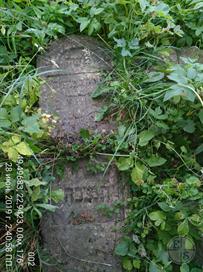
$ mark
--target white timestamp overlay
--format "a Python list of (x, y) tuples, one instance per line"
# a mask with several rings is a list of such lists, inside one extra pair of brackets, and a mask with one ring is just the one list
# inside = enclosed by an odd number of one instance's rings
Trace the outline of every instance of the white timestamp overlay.
[(24, 262), (26, 261), (28, 266), (35, 266), (35, 252), (30, 251), (30, 252), (25, 251), (23, 247), (25, 243), (24, 238), (24, 212), (25, 194), (24, 171), (23, 167), (24, 163), (24, 158), (20, 154), (16, 163), (12, 162), (6, 162), (4, 170), (5, 170), (5, 263), (6, 271), (13, 271), (12, 269), (19, 266), (20, 267), (24, 266)]

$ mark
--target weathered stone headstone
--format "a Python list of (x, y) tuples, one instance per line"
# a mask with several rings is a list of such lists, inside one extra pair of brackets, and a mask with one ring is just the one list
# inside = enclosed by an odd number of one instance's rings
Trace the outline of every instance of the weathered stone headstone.
[[(65, 198), (55, 213), (46, 215), (42, 220), (41, 228), (44, 247), (57, 262), (56, 266), (45, 266), (45, 272), (57, 272), (57, 266), (60, 266), (60, 271), (69, 272), (120, 272), (121, 268), (118, 260), (114, 255), (114, 248), (117, 241), (118, 235), (114, 228), (123, 220), (121, 214), (116, 218), (110, 218), (98, 211), (97, 206), (101, 204), (110, 205), (116, 200), (121, 200), (123, 197), (123, 190), (119, 184), (116, 170), (112, 165), (108, 170), (104, 178), (102, 173), (98, 173), (94, 174), (89, 172), (85, 160), (80, 160), (78, 170), (73, 170), (70, 165), (67, 165), (64, 175), (64, 179), (56, 181), (56, 187), (64, 190), (65, 194)], [(45, 76), (46, 83), (42, 85), (40, 103), (43, 111), (52, 114), (57, 113), (59, 118), (57, 128), (52, 136), (56, 138), (61, 137), (67, 140), (72, 136), (72, 142), (77, 137), (81, 128), (86, 128), (98, 132), (106, 131), (110, 132), (112, 125), (104, 122), (98, 124), (94, 121), (95, 115), (102, 103), (93, 101), (90, 95), (97, 87), (102, 78), (102, 72), (107, 71), (111, 69), (111, 59), (108, 53), (100, 43), (94, 39), (88, 37), (78, 36), (72, 36), (52, 43), (45, 54), (39, 58), (38, 65), (39, 69)]]
[[(92, 272), (119, 272), (121, 269), (117, 258), (113, 256), (114, 248), (119, 237), (116, 231), (116, 227), (118, 228), (121, 215), (117, 218), (104, 215), (97, 208), (99, 204), (111, 205), (116, 200), (121, 200), (122, 194), (121, 189), (118, 184), (116, 169), (115, 170), (112, 166), (104, 179), (102, 174), (92, 174), (87, 171), (87, 166), (85, 161), (79, 161), (79, 170), (73, 170), (70, 165), (66, 169), (64, 179), (59, 182), (57, 186), (63, 189), (65, 193), (65, 197), (64, 201), (60, 206), (55, 213), (47, 215), (42, 222), (42, 233), (45, 248), (49, 249), (50, 254), (63, 266), (63, 271)], [(47, 267), (47, 272), (57, 272), (56, 267), (50, 268)]]
[(71, 35), (67, 38), (61, 39), (56, 41), (51, 44), (46, 53), (39, 58), (38, 63), (39, 70), (47, 82), (41, 87), (41, 92), (40, 105), (43, 111), (58, 116), (59, 118), (57, 125), (53, 133), (53, 137), (56, 138), (60, 137), (63, 138), (77, 137), (81, 128), (86, 128), (95, 132), (109, 132), (112, 128), (112, 124), (101, 122), (95, 122), (95, 116), (99, 109), (102, 103), (91, 99), (91, 94), (98, 86), (102, 79), (102, 72), (112, 69), (111, 58), (108, 50), (99, 42), (95, 39), (84, 36)]

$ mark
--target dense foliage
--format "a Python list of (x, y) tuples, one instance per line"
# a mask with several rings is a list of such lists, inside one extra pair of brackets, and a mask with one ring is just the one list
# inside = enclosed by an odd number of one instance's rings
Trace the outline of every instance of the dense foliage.
[[(64, 171), (62, 165), (68, 160), (73, 161), (82, 156), (93, 156), (97, 153), (109, 154), (110, 159), (109, 163), (116, 163), (122, 178), (130, 187), (130, 198), (123, 204), (128, 211), (123, 238), (114, 252), (122, 258), (123, 267), (127, 271), (142, 271), (157, 272), (161, 271), (200, 272), (202, 263), (184, 263), (180, 266), (173, 266), (167, 255), (167, 243), (174, 237), (178, 235), (190, 237), (197, 245), (203, 230), (202, 175), (203, 131), (203, 65), (192, 59), (184, 58), (179, 65), (170, 60), (171, 49), (175, 47), (196, 46), (202, 49), (203, 39), (203, 2), (199, 0), (135, 0), (131, 1), (123, 0), (112, 1), (84, 0), (73, 1), (23, 0), (6, 1), (0, 0), (0, 101), (1, 177), (0, 181), (1, 197), (1, 213), (5, 211), (5, 175), (12, 162), (11, 180), (12, 188), (7, 194), (13, 195), (12, 229), (7, 229), (16, 239), (16, 194), (16, 174), (19, 170), (19, 161), (23, 155), (24, 186), (19, 189), (24, 198), (23, 216), (25, 233), (23, 244), (19, 246), (25, 249), (25, 258), (13, 267), (11, 271), (30, 271), (27, 252), (35, 251), (38, 256), (39, 267), (35, 266), (32, 271), (40, 271), (43, 258), (38, 241), (39, 234), (38, 224), (44, 210), (54, 211), (54, 204), (63, 198), (63, 191), (51, 191), (51, 185), (54, 180), (53, 169), (59, 174)], [(39, 91), (41, 82), (40, 74), (36, 69), (36, 56), (45, 49), (49, 41), (61, 36), (80, 32), (97, 37), (103, 40), (113, 53), (115, 68), (113, 73), (105, 78), (104, 84), (93, 93), (92, 98), (103, 97), (108, 101), (96, 117), (97, 122), (110, 115), (118, 121), (118, 131), (109, 138), (104, 139), (99, 135), (89, 135), (88, 131), (80, 131), (83, 142), (82, 146), (74, 145), (65, 148), (60, 145), (56, 148), (49, 138), (50, 127), (55, 124), (51, 116), (42, 115), (38, 107)], [(5, 271), (4, 252), (19, 250), (18, 241), (14, 239), (14, 248), (10, 247), (8, 243), (4, 245), (1, 251), (1, 269)], [(3, 237), (5, 233), (5, 221), (1, 220), (1, 233)]]

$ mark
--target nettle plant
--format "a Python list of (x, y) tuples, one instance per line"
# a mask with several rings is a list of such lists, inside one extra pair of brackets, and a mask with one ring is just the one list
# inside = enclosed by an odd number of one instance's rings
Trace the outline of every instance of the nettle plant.
[[(105, 114), (102, 110), (101, 120), (108, 113), (114, 115), (121, 124), (118, 129), (114, 142), (115, 146), (115, 153), (113, 157), (119, 170), (123, 175), (123, 179), (129, 182), (131, 189), (131, 195), (126, 203), (126, 207), (129, 212), (127, 216), (124, 230), (125, 236), (115, 250), (116, 254), (122, 257), (124, 269), (128, 271), (175, 271), (167, 251), (167, 244), (176, 236), (190, 237), (197, 245), (200, 241), (203, 229), (202, 212), (202, 168), (203, 162), (202, 158), (203, 146), (202, 142), (203, 130), (203, 105), (202, 101), (203, 93), (203, 65), (190, 58), (181, 58), (181, 65), (168, 62), (164, 63), (161, 58), (162, 65), (153, 66), (154, 71), (149, 67), (149, 73), (144, 72), (142, 64), (138, 64), (133, 72), (125, 70), (126, 74), (121, 76), (119, 71), (115, 77), (106, 79), (106, 87), (100, 87), (93, 93), (92, 98), (108, 96), (109, 107), (105, 106)], [(201, 272), (200, 265), (193, 262), (189, 264), (183, 263), (177, 271), (186, 271)]]
[[(168, 255), (167, 246), (171, 239), (177, 236), (190, 237), (197, 245), (201, 239), (203, 228), (202, 215), (203, 211), (202, 192), (202, 157), (203, 147), (202, 143), (203, 129), (203, 105), (202, 101), (203, 91), (203, 65), (198, 63), (191, 59), (182, 58), (182, 64), (171, 64), (160, 71), (150, 72), (147, 77), (140, 76), (143, 82), (139, 87), (145, 87), (144, 94), (139, 92), (134, 96), (126, 95), (128, 110), (137, 99), (142, 106), (142, 112), (131, 109), (125, 117), (132, 118), (130, 129), (124, 126), (122, 141), (117, 151), (125, 152), (131, 148), (130, 156), (124, 155), (115, 160), (119, 170), (125, 173), (124, 178), (130, 182), (132, 197), (126, 202), (126, 206), (129, 211), (124, 229), (126, 235), (115, 249), (116, 254), (122, 257), (124, 269), (128, 271), (147, 271), (151, 272), (168, 271), (174, 271), (174, 266)], [(183, 263), (177, 271), (187, 271), (200, 272), (200, 263), (194, 261), (189, 264)], [(113, 98), (113, 103), (121, 103), (119, 96)], [(122, 96), (126, 92), (130, 94), (129, 90), (120, 89)], [(153, 84), (148, 90), (147, 84)], [(118, 116), (123, 117), (122, 110)], [(134, 93), (136, 90), (136, 85), (134, 85)], [(118, 131), (122, 132), (122, 126)], [(149, 90), (155, 92), (150, 94)], [(134, 125), (131, 124), (134, 119)]]

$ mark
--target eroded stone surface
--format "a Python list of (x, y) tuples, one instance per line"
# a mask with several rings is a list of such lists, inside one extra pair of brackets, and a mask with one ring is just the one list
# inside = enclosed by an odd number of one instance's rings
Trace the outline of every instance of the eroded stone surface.
[(111, 58), (107, 49), (99, 42), (95, 39), (84, 36), (71, 35), (71, 36), (56, 41), (52, 43), (45, 54), (39, 57), (38, 62), (39, 71), (46, 81), (41, 88), (40, 106), (44, 112), (53, 114), (59, 117), (57, 126), (53, 133), (54, 138), (63, 137), (61, 138), (66, 138), (78, 136), (80, 129), (84, 128), (98, 132), (110, 132), (112, 125), (108, 123), (100, 122), (99, 123), (95, 122), (95, 116), (99, 109), (102, 103), (97, 101), (93, 101), (90, 94), (97, 88), (102, 79), (102, 73), (106, 72), (112, 68), (111, 62)]
[[(115, 200), (122, 200), (124, 196), (123, 192), (124, 190), (118, 183), (117, 173), (115, 167), (111, 167), (104, 178), (102, 173), (93, 174), (87, 171), (87, 165), (85, 161), (80, 161), (78, 170), (72, 169), (72, 166), (67, 166), (63, 180), (59, 181), (56, 185), (64, 190), (65, 194), (65, 199), (55, 213), (46, 215), (42, 221), (42, 234), (44, 242), (44, 247), (49, 250), (49, 254), (60, 264), (62, 264), (63, 271), (92, 272), (118, 272), (122, 271), (118, 260), (113, 254), (115, 245), (118, 241), (119, 236), (118, 231), (123, 218), (122, 213), (116, 216), (110, 217), (101, 213), (97, 207), (101, 204), (111, 205)], [(47, 266), (44, 271), (51, 272), (56, 272), (57, 265), (49, 268)]]

